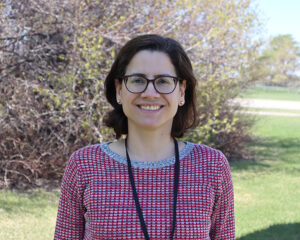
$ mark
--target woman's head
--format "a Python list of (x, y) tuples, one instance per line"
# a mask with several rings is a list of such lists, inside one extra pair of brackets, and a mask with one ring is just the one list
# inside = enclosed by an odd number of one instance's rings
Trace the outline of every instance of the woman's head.
[[(105, 93), (108, 100), (114, 109), (106, 115), (104, 121), (107, 126), (114, 128), (118, 139), (123, 134), (128, 134), (127, 118), (123, 111), (122, 105), (117, 102), (116, 89), (116, 80), (121, 86), (125, 74), (127, 75), (128, 66), (131, 65), (131, 60), (142, 52), (153, 52), (164, 53), (159, 56), (166, 55), (171, 63), (174, 74), (180, 79), (178, 85), (185, 83), (185, 88), (184, 105), (179, 107), (174, 117), (174, 120), (172, 125), (171, 136), (176, 137), (182, 137), (186, 129), (193, 127), (197, 124), (198, 117), (196, 109), (196, 98), (195, 94), (196, 80), (193, 74), (192, 66), (190, 61), (180, 44), (173, 39), (151, 34), (139, 36), (127, 42), (122, 48), (117, 56), (105, 81)], [(147, 56), (152, 56), (151, 54)]]

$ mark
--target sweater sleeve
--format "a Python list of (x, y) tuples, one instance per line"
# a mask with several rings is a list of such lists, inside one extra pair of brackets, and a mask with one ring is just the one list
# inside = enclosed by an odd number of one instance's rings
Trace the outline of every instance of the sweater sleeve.
[(69, 160), (67, 164), (63, 178), (61, 187), (61, 191), (58, 209), (55, 232), (54, 236), (54, 240), (76, 240), (83, 239), (84, 233), (84, 213), (83, 198), (80, 192), (80, 179), (78, 167), (76, 161), (75, 154), (73, 154)]
[(223, 239), (230, 240), (235, 239), (235, 231), (234, 208), (234, 201), (233, 186), (230, 168), (229, 164), (225, 156), (221, 153), (220, 169), (221, 173), (220, 184), (218, 188), (219, 190), (217, 195), (215, 199), (215, 203), (213, 208), (213, 212), (211, 218), (211, 225), (210, 234), (211, 240), (225, 240)]

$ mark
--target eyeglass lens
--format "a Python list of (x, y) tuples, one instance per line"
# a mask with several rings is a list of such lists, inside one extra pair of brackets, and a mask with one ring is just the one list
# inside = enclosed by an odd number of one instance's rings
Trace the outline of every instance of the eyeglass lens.
[(174, 90), (176, 86), (176, 82), (175, 78), (171, 77), (165, 76), (160, 77), (153, 80), (147, 80), (146, 78), (139, 76), (127, 76), (126, 86), (130, 92), (137, 93), (143, 92), (146, 88), (148, 83), (148, 81), (153, 81), (154, 86), (156, 90), (160, 93), (170, 93)]

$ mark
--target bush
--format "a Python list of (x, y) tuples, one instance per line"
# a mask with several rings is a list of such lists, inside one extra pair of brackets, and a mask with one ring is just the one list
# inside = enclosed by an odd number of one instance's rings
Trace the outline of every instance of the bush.
[(0, 55), (0, 167), (1, 187), (21, 187), (25, 184), (37, 184), (39, 179), (61, 180), (66, 161), (74, 150), (89, 144), (103, 142), (113, 138), (113, 132), (102, 125), (102, 118), (110, 107), (104, 98), (103, 81), (119, 48), (128, 40), (137, 35), (147, 33), (156, 33), (175, 38), (183, 45), (193, 62), (196, 75), (199, 80), (199, 108), (201, 112), (200, 125), (196, 130), (190, 132), (187, 139), (217, 147), (231, 157), (239, 158), (243, 155), (243, 146), (250, 124), (237, 114), (237, 109), (232, 108), (228, 103), (250, 80), (249, 71), (256, 57), (257, 42), (251, 40), (258, 29), (256, 15), (250, 0), (230, 1), (207, 0), (195, 2), (191, 0), (161, 1), (112, 1), (102, 0), (84, 1), (59, 0), (24, 1), (8, 0), (1, 4)]

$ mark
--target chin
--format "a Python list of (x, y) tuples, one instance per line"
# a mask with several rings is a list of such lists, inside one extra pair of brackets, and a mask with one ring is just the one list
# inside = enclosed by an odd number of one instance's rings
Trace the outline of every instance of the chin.
[(166, 130), (171, 131), (171, 128), (172, 124), (167, 123), (163, 124), (163, 123), (160, 124), (156, 121), (146, 122), (148, 121), (142, 121), (144, 122), (136, 123), (133, 125), (135, 129), (141, 129), (149, 131), (153, 131), (162, 130), (160, 131)]

